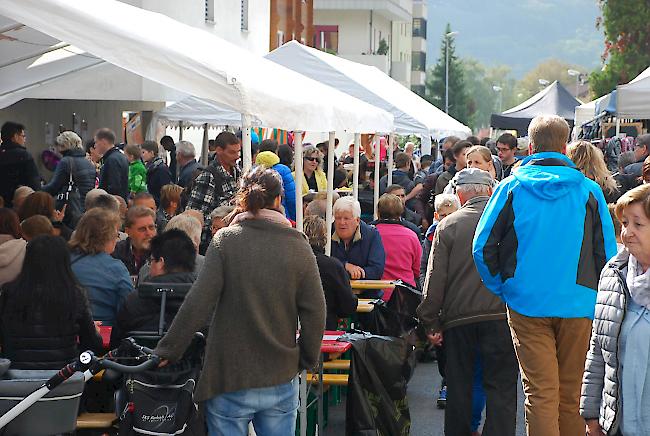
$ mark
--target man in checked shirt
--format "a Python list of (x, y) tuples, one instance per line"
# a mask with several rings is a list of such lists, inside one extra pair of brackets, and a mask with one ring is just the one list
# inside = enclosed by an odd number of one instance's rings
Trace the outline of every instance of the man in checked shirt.
[(191, 190), (186, 209), (194, 209), (203, 213), (205, 225), (204, 232), (209, 238), (210, 232), (209, 214), (218, 207), (230, 204), (237, 191), (238, 181), (241, 175), (241, 170), (236, 164), (241, 152), (241, 143), (234, 133), (223, 131), (215, 138), (216, 157), (210, 165), (196, 177)]

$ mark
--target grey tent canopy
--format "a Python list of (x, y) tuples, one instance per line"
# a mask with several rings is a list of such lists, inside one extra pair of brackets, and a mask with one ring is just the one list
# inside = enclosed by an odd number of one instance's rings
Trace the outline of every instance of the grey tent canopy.
[(573, 97), (565, 87), (557, 81), (555, 81), (547, 87), (524, 102), (514, 107), (499, 114), (491, 114), (491, 126), (496, 129), (507, 130), (517, 130), (519, 135), (525, 135), (532, 119), (537, 116), (545, 114), (561, 116), (566, 119), (572, 128), (575, 115), (575, 107), (581, 105), (580, 101)]

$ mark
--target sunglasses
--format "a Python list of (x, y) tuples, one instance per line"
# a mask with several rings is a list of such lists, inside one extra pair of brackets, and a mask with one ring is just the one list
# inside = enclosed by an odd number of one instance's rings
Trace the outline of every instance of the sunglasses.
[(305, 159), (312, 162), (316, 162), (320, 163), (320, 161), (321, 161), (319, 157), (307, 157), (303, 158)]

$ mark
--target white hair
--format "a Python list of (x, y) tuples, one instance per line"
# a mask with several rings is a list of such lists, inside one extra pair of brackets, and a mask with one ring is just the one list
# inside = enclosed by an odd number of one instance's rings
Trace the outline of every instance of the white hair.
[(184, 157), (195, 157), (196, 155), (196, 150), (194, 146), (191, 142), (183, 140), (180, 140), (176, 145), (176, 151), (177, 155), (180, 155)]
[(62, 150), (66, 150), (79, 149), (83, 148), (82, 144), (82, 140), (75, 132), (69, 131), (64, 131), (55, 138), (55, 144)]
[(436, 212), (439, 212), (441, 208), (446, 207), (454, 207), (457, 209), (461, 208), (460, 202), (457, 196), (453, 194), (443, 194), (436, 195), (434, 202), (434, 208)]
[(214, 219), (216, 218), (221, 219), (225, 217), (234, 210), (234, 206), (221, 206), (216, 208), (210, 213), (209, 217), (210, 219)]
[(461, 192), (467, 196), (468, 194), (470, 197), (483, 196), (491, 196), (492, 189), (490, 186), (482, 184), (462, 184), (455, 187), (457, 193)]
[(169, 221), (165, 227), (165, 231), (173, 229), (177, 229), (182, 231), (188, 235), (197, 249), (200, 246), (202, 229), (202, 225), (198, 219), (190, 215), (184, 214), (180, 214), (175, 216)]
[(351, 212), (354, 218), (361, 218), (361, 207), (359, 201), (355, 200), (352, 196), (346, 196), (338, 199), (335, 203), (333, 207), (333, 213), (335, 214), (338, 212), (344, 212), (348, 211)]

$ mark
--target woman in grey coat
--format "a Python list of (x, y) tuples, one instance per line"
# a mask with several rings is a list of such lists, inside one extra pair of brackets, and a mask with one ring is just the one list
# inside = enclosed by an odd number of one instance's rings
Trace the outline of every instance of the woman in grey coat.
[(603, 269), (600, 280), (590, 347), (586, 360), (579, 411), (586, 421), (588, 435), (614, 435), (637, 436), (650, 434), (650, 185), (646, 184), (629, 191), (618, 200), (615, 211), (622, 224), (621, 236), (625, 246)]

